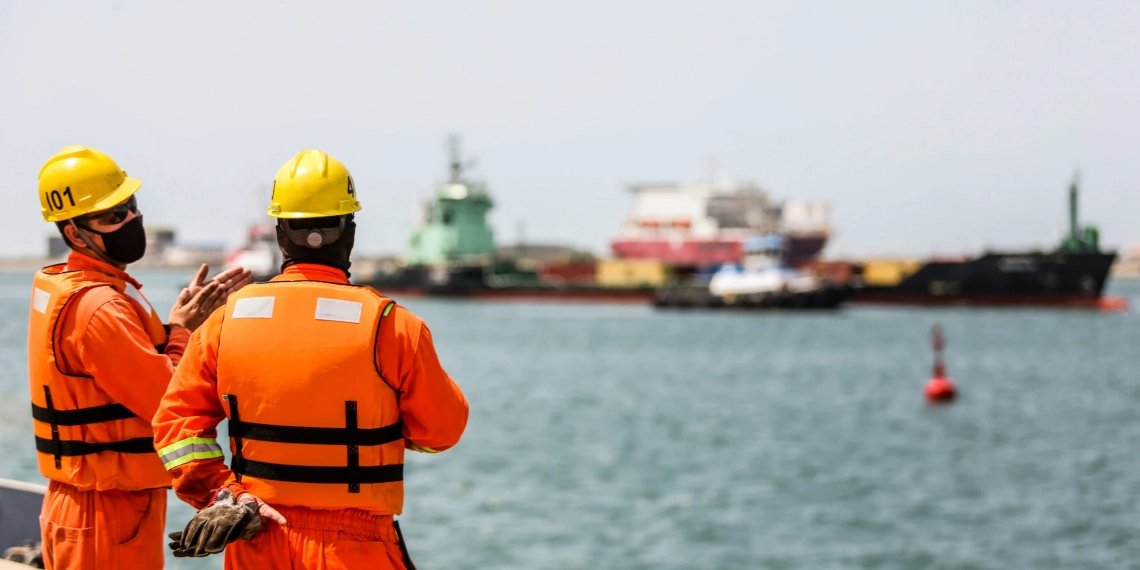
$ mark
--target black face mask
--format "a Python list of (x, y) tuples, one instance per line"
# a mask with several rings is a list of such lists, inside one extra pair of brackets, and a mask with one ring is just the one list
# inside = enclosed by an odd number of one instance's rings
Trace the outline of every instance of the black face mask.
[(290, 265), (304, 263), (317, 264), (337, 268), (347, 273), (351, 264), (349, 259), (354, 243), (356, 225), (352, 214), (346, 216), (344, 228), (336, 242), (317, 248), (312, 248), (294, 243), (288, 236), (280, 223), (276, 227), (277, 241), (283, 254), (282, 271)]
[(146, 251), (147, 244), (146, 233), (143, 224), (143, 216), (140, 214), (116, 230), (108, 232), (102, 232), (84, 227), (84, 230), (101, 236), (104, 244), (104, 254), (113, 261), (124, 264), (134, 263), (143, 257)]

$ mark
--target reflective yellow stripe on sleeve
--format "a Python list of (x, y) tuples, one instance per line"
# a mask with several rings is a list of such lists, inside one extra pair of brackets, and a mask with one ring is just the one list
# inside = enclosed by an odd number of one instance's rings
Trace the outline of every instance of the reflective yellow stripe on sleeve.
[(222, 449), (215, 438), (208, 438), (192, 437), (177, 442), (158, 451), (166, 469), (168, 470), (194, 460), (215, 458), (224, 456)]

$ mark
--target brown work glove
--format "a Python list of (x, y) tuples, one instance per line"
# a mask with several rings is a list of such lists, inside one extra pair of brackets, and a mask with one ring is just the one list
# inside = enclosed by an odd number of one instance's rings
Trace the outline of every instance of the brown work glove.
[(239, 539), (249, 539), (262, 528), (261, 518), (258, 513), (259, 502), (249, 494), (249, 500), (237, 501), (230, 489), (222, 488), (217, 493), (214, 502), (198, 512), (189, 522), (183, 531), (168, 534), (172, 541), (169, 545), (175, 557), (202, 557), (223, 551), (228, 544)]

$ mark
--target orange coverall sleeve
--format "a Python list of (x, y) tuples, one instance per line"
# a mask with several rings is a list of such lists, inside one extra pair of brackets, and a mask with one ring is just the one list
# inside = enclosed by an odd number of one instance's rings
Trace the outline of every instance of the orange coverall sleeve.
[(173, 366), (177, 366), (180, 362), (191, 335), (190, 331), (180, 326), (169, 327), (168, 338), (164, 353), (170, 360)]
[[(142, 418), (153, 418), (159, 403), (174, 373), (176, 360), (166, 354), (159, 354), (130, 303), (97, 288), (86, 293), (78, 302), (99, 304), (83, 332), (74, 330), (74, 314), (64, 318), (61, 336), (70, 340), (80, 367), (76, 367), (65, 355), (66, 367), (74, 372), (80, 371), (93, 377), (95, 384), (112, 398)], [(182, 351), (173, 336), (168, 343), (168, 350)]]
[[(418, 451), (437, 452), (445, 450), (457, 444), (465, 429), (469, 412), (468, 404), (461, 390), (451, 377), (444, 371), (437, 355), (429, 328), (416, 317), (402, 310), (397, 310), (397, 336), (404, 342), (396, 342), (397, 346), (403, 345), (404, 351), (397, 360), (399, 385), (395, 387), (400, 394), (399, 405), (407, 447)], [(382, 370), (388, 362), (380, 358), (385, 349), (378, 346), (378, 355)]]
[[(187, 438), (196, 437), (216, 439), (218, 423), (225, 419), (225, 414), (217, 394), (217, 351), (221, 324), (225, 311), (217, 310), (191, 337), (184, 356), (154, 416), (155, 448), (160, 450)], [(204, 507), (212, 500), (217, 488), (237, 481), (221, 457), (190, 461), (169, 470), (173, 478), (173, 487), (179, 498), (199, 509)]]

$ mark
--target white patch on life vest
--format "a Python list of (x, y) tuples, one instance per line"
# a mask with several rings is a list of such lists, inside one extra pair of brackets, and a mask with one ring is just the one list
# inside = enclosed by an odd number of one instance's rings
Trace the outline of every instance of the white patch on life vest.
[(251, 297), (238, 299), (235, 304), (230, 318), (272, 318), (274, 309), (275, 297), (271, 296), (266, 296), (262, 297)]
[(349, 301), (323, 298), (318, 298), (315, 319), (317, 320), (336, 321), (356, 324), (360, 323), (362, 310), (362, 303)]
[(33, 301), (33, 308), (37, 311), (45, 314), (51, 298), (51, 294), (38, 288), (34, 288)]
[(154, 310), (147, 299), (142, 294), (132, 283), (126, 283), (126, 293), (132, 298), (139, 302), (142, 306), (147, 308), (150, 314), (154, 314)]

